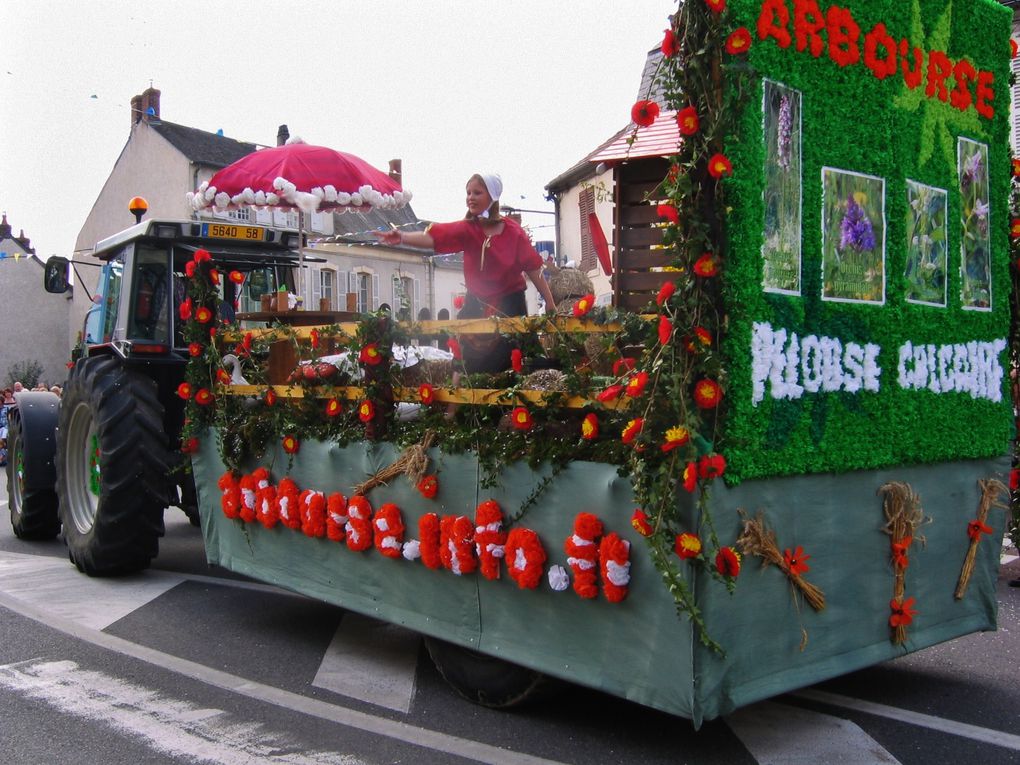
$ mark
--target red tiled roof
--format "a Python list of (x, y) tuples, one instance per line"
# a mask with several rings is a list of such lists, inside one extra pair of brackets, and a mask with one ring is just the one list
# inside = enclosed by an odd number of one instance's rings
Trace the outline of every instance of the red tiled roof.
[(650, 126), (625, 129), (610, 142), (601, 147), (587, 157), (587, 161), (592, 163), (621, 161), (631, 159), (666, 156), (676, 153), (681, 138), (676, 120), (676, 112), (664, 109)]

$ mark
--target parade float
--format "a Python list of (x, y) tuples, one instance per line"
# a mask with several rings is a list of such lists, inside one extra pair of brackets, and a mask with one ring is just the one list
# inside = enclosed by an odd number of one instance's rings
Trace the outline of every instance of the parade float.
[[(209, 562), (424, 634), (446, 678), (478, 700), (499, 705), (525, 697), (539, 675), (554, 676), (691, 719), (697, 724), (758, 700), (996, 625), (995, 575), (1005, 520), (1013, 416), (1009, 393), (1011, 248), (1009, 122), (1010, 12), (991, 0), (848, 0), (840, 6), (814, 0), (686, 0), (671, 18), (657, 79), (683, 138), (644, 203), (655, 208), (669, 265), (648, 270), (655, 285), (638, 313), (593, 305), (593, 295), (579, 298), (565, 317), (402, 323), (382, 313), (311, 327), (283, 319), (269, 328), (216, 327), (223, 274), (205, 250), (195, 251), (186, 300), (178, 309), (191, 355), (178, 395), (187, 402), (181, 448), (190, 454)], [(508, 343), (508, 372), (453, 378), (464, 342), (497, 332)], [(650, 98), (633, 105), (634, 131), (651, 125), (667, 111)], [(428, 357), (433, 341), (450, 354)]]

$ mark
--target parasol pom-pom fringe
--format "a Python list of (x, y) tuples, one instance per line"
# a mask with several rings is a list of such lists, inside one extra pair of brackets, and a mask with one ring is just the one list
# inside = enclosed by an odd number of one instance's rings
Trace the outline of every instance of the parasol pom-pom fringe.
[(242, 191), (241, 196), (243, 202), (248, 205), (255, 204), (256, 200), (256, 195), (251, 187), (247, 187)]
[(266, 205), (270, 206), (274, 206), (278, 204), (280, 200), (280, 196), (274, 193), (270, 192), (265, 194)]
[(323, 189), (325, 200), (329, 203), (335, 203), (337, 200), (337, 191), (335, 187), (331, 184), (327, 184)]
[(254, 203), (257, 205), (263, 206), (267, 204), (267, 194), (263, 191), (260, 190), (254, 193)]
[(311, 189), (310, 193), (315, 196), (321, 201), (325, 195), (324, 190), (320, 187), (316, 186)]
[(206, 203), (212, 202), (215, 197), (217, 191), (216, 187), (212, 186), (207, 186), (203, 193)]
[(317, 211), (321, 201), (321, 198), (306, 192), (292, 191), (283, 195), (303, 212), (309, 215)]
[(346, 192), (338, 191), (337, 194), (337, 204), (344, 206), (350, 204), (351, 200), (351, 194)]
[(364, 199), (360, 193), (354, 192), (356, 193), (351, 194), (351, 198), (350, 203), (351, 205), (359, 207), (364, 205)]
[(220, 192), (215, 195), (215, 207), (220, 208), (226, 208), (229, 206), (231, 199), (229, 195), (225, 192)]
[(286, 145), (295, 144), (302, 144), (306, 143), (302, 137), (298, 135), (294, 135), (286, 141)]

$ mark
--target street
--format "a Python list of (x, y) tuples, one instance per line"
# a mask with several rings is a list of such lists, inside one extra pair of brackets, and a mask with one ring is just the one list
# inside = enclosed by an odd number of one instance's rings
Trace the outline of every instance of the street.
[(0, 499), (0, 702), (4, 710), (0, 730), (5, 763), (99, 762), (108, 763), (460, 763), (904, 763), (1014, 763), (1020, 759), (1020, 589), (1006, 586), (1020, 571), (1015, 551), (1006, 551), (999, 579), (999, 631), (972, 635), (753, 706), (694, 730), (689, 722), (583, 688), (553, 683), (539, 700), (507, 713), (480, 708), (460, 699), (438, 676), (417, 635), (206, 566), (200, 534), (177, 509), (168, 509), (160, 554), (149, 571), (119, 579), (90, 579), (74, 570), (60, 541), (23, 543), (10, 532), (5, 483)]

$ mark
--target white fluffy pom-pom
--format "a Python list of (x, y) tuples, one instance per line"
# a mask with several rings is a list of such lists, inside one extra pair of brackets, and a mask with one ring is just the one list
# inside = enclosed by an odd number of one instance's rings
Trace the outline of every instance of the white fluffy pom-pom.
[(564, 567), (557, 565), (553, 565), (549, 569), (547, 574), (549, 585), (553, 590), (558, 592), (566, 590), (569, 585), (569, 577)]
[(266, 205), (271, 206), (275, 206), (279, 204), (280, 198), (277, 194), (270, 192), (265, 194)]
[(241, 195), (243, 202), (250, 205), (255, 203), (255, 193), (250, 187), (246, 187), (243, 191)]
[(254, 193), (254, 202), (256, 205), (263, 206), (267, 204), (267, 194), (263, 191), (260, 190)]
[(276, 177), (273, 181), (273, 188), (279, 191), (283, 189), (287, 182), (283, 177)]
[(226, 192), (220, 192), (215, 195), (215, 206), (218, 208), (226, 208), (229, 206), (231, 198)]
[(346, 192), (338, 191), (337, 194), (337, 200), (336, 200), (339, 205), (347, 205), (351, 203), (351, 194)]
[(320, 187), (316, 186), (311, 189), (310, 193), (321, 201), (325, 195), (324, 190)]
[(325, 200), (329, 203), (335, 203), (337, 200), (337, 190), (333, 185), (329, 184), (324, 187), (324, 196)]
[(212, 202), (216, 195), (216, 187), (212, 186), (207, 186), (203, 193), (206, 202)]
[(236, 206), (244, 202), (243, 193), (244, 192), (233, 195), (230, 199), (232, 204)]
[(402, 554), (405, 559), (411, 561), (418, 559), (420, 556), (420, 544), (419, 540), (411, 540), (403, 544)]
[(354, 206), (360, 206), (364, 205), (364, 197), (358, 192), (351, 194), (350, 204)]

